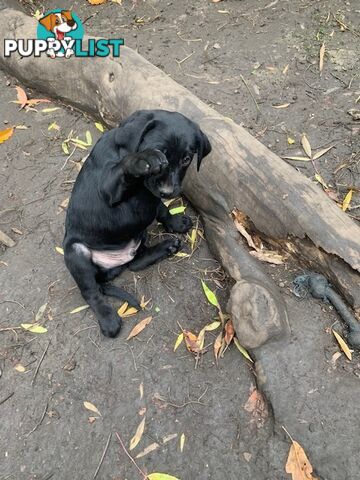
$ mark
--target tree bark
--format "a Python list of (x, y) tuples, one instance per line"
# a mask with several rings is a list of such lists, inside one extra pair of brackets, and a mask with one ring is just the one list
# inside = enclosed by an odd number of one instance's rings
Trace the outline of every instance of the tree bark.
[[(285, 307), (274, 283), (264, 272), (260, 263), (249, 255), (229, 216), (234, 206), (245, 213), (261, 236), (287, 248), (313, 268), (326, 273), (330, 281), (336, 285), (355, 309), (360, 309), (359, 273), (360, 269), (360, 227), (332, 202), (320, 188), (273, 153), (230, 119), (219, 114), (131, 49), (123, 47), (120, 59), (106, 58), (89, 58), (51, 59), (45, 56), (21, 58), (16, 54), (7, 59), (0, 55), (0, 65), (26, 85), (36, 88), (51, 96), (65, 101), (99, 118), (108, 126), (113, 126), (136, 110), (160, 108), (180, 112), (197, 122), (209, 137), (213, 148), (211, 155), (205, 159), (199, 173), (192, 166), (188, 172), (184, 187), (184, 193), (203, 217), (208, 241), (213, 251), (236, 282), (232, 290), (229, 305), (240, 340), (247, 347), (257, 347), (267, 340), (285, 335), (289, 330)], [(0, 18), (0, 44), (7, 38), (36, 38), (37, 21), (14, 9), (4, 9)], [(270, 311), (267, 323), (261, 316)]]

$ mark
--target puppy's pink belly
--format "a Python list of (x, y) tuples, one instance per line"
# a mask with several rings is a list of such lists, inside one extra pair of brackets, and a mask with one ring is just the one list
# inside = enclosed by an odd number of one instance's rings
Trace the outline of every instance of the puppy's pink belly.
[(91, 250), (91, 258), (94, 263), (99, 266), (103, 268), (108, 269), (114, 268), (125, 264), (130, 262), (135, 256), (140, 243), (141, 242), (135, 243), (135, 241), (130, 241), (126, 246), (121, 249), (117, 250)]

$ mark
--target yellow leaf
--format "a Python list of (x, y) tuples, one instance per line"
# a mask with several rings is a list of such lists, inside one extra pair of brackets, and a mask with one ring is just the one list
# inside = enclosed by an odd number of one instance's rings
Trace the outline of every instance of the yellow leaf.
[(343, 211), (346, 211), (348, 208), (351, 202), (352, 198), (352, 194), (353, 192), (351, 188), (346, 195), (343, 201), (342, 208)]
[(149, 317), (148, 317), (139, 322), (131, 331), (127, 339), (128, 340), (136, 336), (142, 331), (146, 328), (147, 325), (151, 322), (152, 318), (151, 316)]
[(0, 130), (0, 144), (4, 143), (7, 140), (13, 135), (14, 129), (12, 126), (11, 128), (3, 129), (5, 130)]
[(172, 215), (181, 214), (179, 213), (184, 213), (184, 212), (186, 208), (185, 206), (179, 206), (181, 207), (176, 207), (169, 210), (169, 213)]
[(32, 333), (37, 333), (39, 334), (46, 333), (48, 329), (40, 325), (34, 323), (34, 324), (23, 323), (21, 326), (23, 329)]
[(44, 303), (39, 309), (35, 317), (35, 323), (39, 323), (43, 317), (47, 306), (47, 303)]
[(286, 472), (292, 474), (292, 480), (315, 480), (312, 475), (313, 469), (303, 449), (300, 444), (293, 440), (290, 448), (288, 457), (286, 465)]
[(215, 295), (209, 288), (205, 283), (205, 282), (201, 280), (202, 287), (206, 297), (210, 304), (211, 304), (219, 308), (219, 304), (217, 299)]
[(95, 122), (95, 126), (100, 132), (104, 132), (104, 127), (101, 123), (97, 122)]
[(183, 432), (180, 437), (180, 451), (183, 452), (185, 441), (185, 435)]
[(20, 130), (24, 130), (29, 128), (28, 126), (24, 125), (17, 125), (13, 128)]
[(303, 134), (301, 138), (301, 143), (305, 153), (310, 159), (312, 156), (312, 151), (310, 143), (305, 134)]
[(64, 250), (60, 247), (56, 246), (55, 248), (56, 252), (62, 255), (64, 255)]
[(174, 351), (178, 350), (177, 349), (183, 341), (184, 339), (184, 334), (182, 333), (181, 332), (178, 336), (174, 346)]
[(323, 149), (322, 149), (315, 153), (313, 157), (313, 160), (315, 160), (319, 158), (333, 148), (334, 148), (334, 145), (331, 146)]
[(138, 311), (135, 307), (131, 307), (127, 309), (123, 315), (123, 317), (128, 317), (136, 314)]
[(67, 155), (69, 155), (69, 150), (67, 142), (63, 141), (65, 142), (62, 142), (62, 148), (63, 152)]
[(181, 480), (176, 477), (163, 473), (153, 473), (149, 475), (148, 474), (147, 479), (150, 480)]
[(140, 423), (133, 438), (131, 439), (130, 443), (129, 450), (133, 450), (138, 444), (139, 443), (144, 432), (145, 427), (145, 423), (146, 417), (144, 417), (142, 421)]
[(326, 50), (325, 44), (323, 43), (320, 48), (319, 55), (319, 70), (321, 75), (322, 69), (323, 71), (324, 62), (325, 48)]
[(149, 301), (150, 303), (152, 299), (151, 298), (145, 301), (145, 297), (143, 296), (142, 296), (140, 304), (141, 308), (141, 309), (145, 309), (145, 308), (149, 303)]
[(46, 108), (40, 111), (42, 113), (50, 113), (55, 111), (59, 109), (59, 107), (56, 107), (52, 108)]
[(312, 160), (311, 159), (306, 157), (294, 156), (284, 156), (281, 158), (285, 159), (297, 161), (303, 161), (307, 162)]
[(174, 255), (174, 256), (182, 258), (190, 257), (190, 255), (184, 252), (179, 252)]
[(84, 310), (89, 308), (89, 305), (82, 305), (84, 306), (80, 306), (76, 308), (71, 311), (70, 310), (70, 314), (73, 314), (78, 313)]
[(53, 122), (49, 125), (48, 130), (48, 131), (53, 130), (58, 130), (56, 131), (60, 130), (60, 129), (59, 125), (55, 122)]
[(89, 146), (92, 145), (92, 136), (90, 131), (88, 129), (86, 132), (86, 139), (87, 143)]
[(193, 228), (191, 233), (190, 240), (191, 250), (193, 251), (195, 246), (197, 235), (197, 229), (195, 228)]
[(314, 177), (318, 183), (319, 183), (324, 187), (322, 188), (327, 189), (328, 187), (326, 183), (322, 177), (320, 177), (322, 176), (316, 173), (314, 176)]
[(235, 336), (234, 340), (234, 343), (243, 356), (251, 362), (253, 363), (253, 361), (246, 349), (240, 345), (239, 341)]
[(273, 105), (273, 108), (278, 109), (282, 109), (286, 108), (291, 104), (289, 103), (284, 103), (286, 104), (277, 105)]
[(289, 137), (287, 139), (288, 144), (291, 145), (295, 143), (295, 140), (293, 138)]
[(209, 324), (204, 327), (205, 331), (212, 331), (218, 328), (221, 324), (221, 322), (217, 321), (215, 321), (210, 324)]
[(88, 3), (92, 5), (98, 5), (103, 4), (108, 0), (88, 0)]
[(157, 449), (160, 445), (157, 443), (153, 443), (147, 447), (141, 452), (137, 455), (136, 456), (135, 458), (138, 459)]
[(217, 360), (220, 352), (221, 346), (222, 348), (223, 338), (223, 334), (224, 333), (220, 332), (216, 339), (214, 343), (214, 355), (216, 360)]
[(128, 302), (124, 302), (120, 307), (117, 312), (119, 316), (122, 316), (124, 314), (128, 307)]
[(19, 364), (18, 364), (16, 365), (15, 365), (14, 369), (19, 372), (22, 373), (26, 371), (25, 367), (23, 365)]
[(349, 360), (352, 360), (352, 355), (351, 351), (348, 346), (344, 340), (336, 331), (332, 329), (332, 333), (333, 333), (338, 343), (345, 354)]
[(86, 401), (84, 402), (83, 403), (84, 407), (88, 410), (93, 412), (101, 416), (101, 414), (95, 405), (90, 402)]
[(33, 16), (36, 20), (40, 20), (38, 19), (42, 18), (43, 15), (41, 13), (39, 9), (37, 9), (33, 15)]
[(139, 386), (140, 395), (140, 399), (142, 399), (144, 394), (144, 389), (143, 384), (142, 382)]

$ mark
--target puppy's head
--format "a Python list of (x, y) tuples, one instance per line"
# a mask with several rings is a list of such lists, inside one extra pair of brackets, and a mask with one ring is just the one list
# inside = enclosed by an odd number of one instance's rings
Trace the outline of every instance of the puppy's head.
[(55, 34), (56, 38), (63, 39), (66, 33), (77, 28), (77, 24), (73, 18), (71, 11), (67, 10), (63, 10), (58, 13), (51, 13), (40, 19), (39, 21), (47, 30), (52, 32)]
[(211, 149), (210, 143), (207, 137), (201, 130), (197, 124), (179, 113), (160, 110), (144, 111), (136, 112), (133, 117), (137, 120), (133, 123), (134, 130), (138, 129), (137, 134), (127, 141), (133, 142), (132, 146), (132, 151), (142, 151), (150, 149), (160, 150), (166, 157), (168, 162), (168, 166), (162, 173), (148, 177), (144, 181), (144, 185), (156, 196), (160, 198), (173, 198), (180, 193), (183, 179), (195, 155), (197, 155), (197, 170), (199, 170), (203, 158), (210, 153)]

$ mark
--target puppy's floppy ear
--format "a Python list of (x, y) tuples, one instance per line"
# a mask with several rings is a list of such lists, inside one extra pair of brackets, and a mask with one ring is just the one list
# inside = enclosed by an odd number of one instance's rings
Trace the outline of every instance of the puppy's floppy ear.
[(123, 148), (132, 153), (136, 152), (146, 134), (155, 127), (159, 123), (154, 118), (154, 114), (150, 111), (143, 110), (141, 111), (137, 111), (126, 120), (118, 126), (115, 136), (115, 141), (119, 148)]
[(40, 24), (42, 24), (47, 30), (52, 32), (55, 25), (55, 21), (56, 15), (53, 13), (51, 13), (47, 15), (39, 20)]
[(197, 141), (197, 171), (199, 171), (202, 160), (202, 159), (210, 153), (212, 149), (208, 137), (203, 133), (201, 129), (199, 129)]
[(69, 10), (63, 10), (62, 9), (61, 14), (65, 16), (67, 20), (70, 20), (74, 19), (72, 17), (72, 12)]

